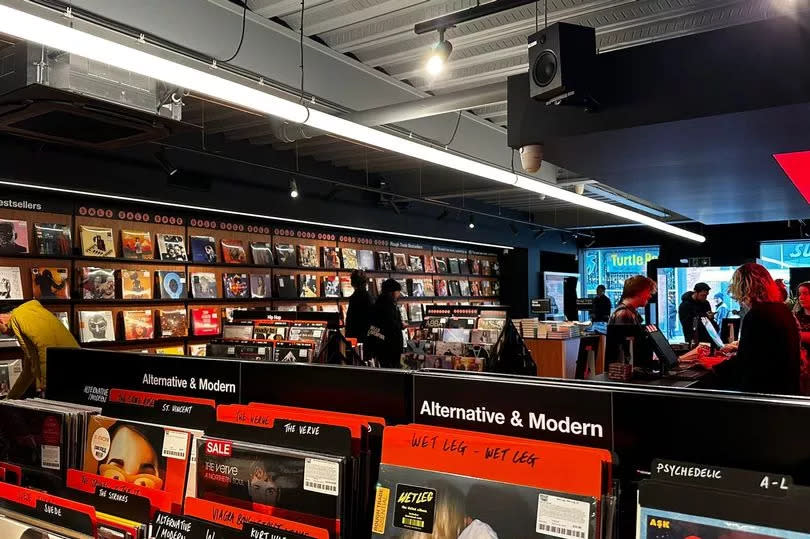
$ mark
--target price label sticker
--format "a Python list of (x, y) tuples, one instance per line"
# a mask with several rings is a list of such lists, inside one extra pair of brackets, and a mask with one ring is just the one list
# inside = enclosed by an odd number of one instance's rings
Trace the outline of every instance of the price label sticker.
[(339, 476), (340, 474), (339, 463), (335, 462), (312, 458), (306, 458), (304, 472), (304, 490), (336, 496), (339, 494)]
[(187, 455), (189, 433), (185, 432), (169, 430), (164, 430), (164, 437), (162, 455), (163, 457), (179, 459), (186, 459)]
[(43, 468), (59, 470), (61, 467), (60, 446), (47, 445), (43, 444), (41, 447), (41, 464)]
[(539, 494), (536, 527), (537, 533), (565, 539), (588, 539), (589, 533), (591, 508), (588, 502), (544, 494)]

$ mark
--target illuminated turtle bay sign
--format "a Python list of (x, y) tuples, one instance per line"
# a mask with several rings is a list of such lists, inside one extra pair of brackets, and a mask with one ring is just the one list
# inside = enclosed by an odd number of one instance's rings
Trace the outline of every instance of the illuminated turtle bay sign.
[(810, 241), (784, 241), (782, 242), (762, 242), (760, 248), (760, 257), (764, 265), (769, 268), (806, 267), (810, 267)]

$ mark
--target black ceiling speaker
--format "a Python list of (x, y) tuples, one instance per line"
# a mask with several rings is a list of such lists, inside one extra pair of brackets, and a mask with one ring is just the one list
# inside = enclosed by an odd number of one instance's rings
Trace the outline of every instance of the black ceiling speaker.
[(530, 88), (530, 96), (535, 99), (547, 101), (575, 92), (587, 92), (589, 79), (595, 66), (596, 48), (595, 32), (594, 28), (564, 23), (556, 23), (528, 37)]

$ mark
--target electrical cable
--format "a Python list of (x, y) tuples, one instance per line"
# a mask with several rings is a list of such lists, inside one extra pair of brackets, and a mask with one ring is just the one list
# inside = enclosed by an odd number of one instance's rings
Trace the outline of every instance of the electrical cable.
[(539, 0), (535, 0), (535, 32), (539, 32)]
[(300, 91), (299, 104), (304, 106), (307, 114), (306, 119), (301, 123), (306, 124), (310, 117), (310, 110), (306, 103), (304, 97), (305, 93), (304, 89), (305, 85), (304, 49), (304, 27), (305, 5), (305, 0), (301, 0), (300, 23), (299, 34), (300, 74)]
[(544, 24), (544, 28), (547, 29), (548, 27), (548, 0), (544, 0), (544, 17), (545, 19)]
[(462, 111), (460, 110), (459, 109), (457, 119), (454, 130), (453, 131), (450, 140), (445, 144), (443, 146), (447, 147), (451, 145), (455, 139), (456, 136), (458, 132), (462, 115)]
[(242, 0), (243, 7), (243, 11), (241, 29), (241, 33), (238, 45), (235, 51), (229, 58), (225, 59), (215, 59), (219, 63), (227, 63), (235, 59), (241, 50), (244, 42), (246, 27), (246, 16), (248, 8), (248, 0)]

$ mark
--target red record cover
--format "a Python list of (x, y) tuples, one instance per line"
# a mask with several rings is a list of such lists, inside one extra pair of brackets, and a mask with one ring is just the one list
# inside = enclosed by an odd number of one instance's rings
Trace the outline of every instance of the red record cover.
[(33, 296), (36, 299), (47, 299), (51, 298), (70, 299), (69, 272), (68, 268), (42, 267), (31, 267), (32, 276)]
[(217, 308), (205, 307), (191, 308), (191, 317), (192, 321), (193, 335), (198, 336), (207, 336), (218, 335), (220, 332), (220, 320)]
[(125, 340), (142, 340), (154, 338), (154, 319), (152, 310), (128, 310), (122, 312)]
[(229, 239), (222, 239), (221, 244), (223, 259), (226, 264), (247, 264), (247, 257), (243, 240)]

